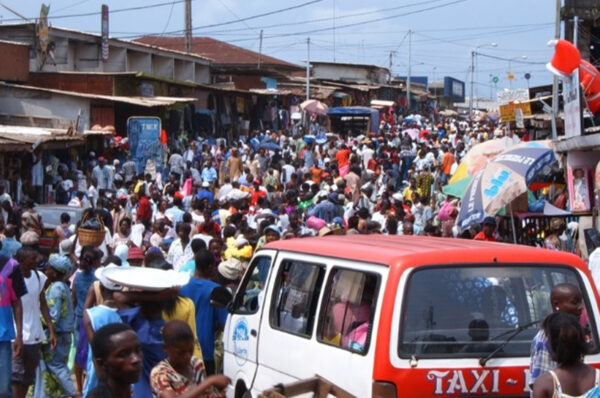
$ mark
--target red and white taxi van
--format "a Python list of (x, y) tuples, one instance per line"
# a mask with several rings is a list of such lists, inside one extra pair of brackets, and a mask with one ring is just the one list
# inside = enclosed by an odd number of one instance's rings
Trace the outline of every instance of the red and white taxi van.
[(224, 332), (224, 373), (232, 379), (229, 397), (258, 397), (259, 393), (280, 383), (286, 384), (318, 374), (360, 398), (433, 397), (529, 397), (528, 376), (530, 344), (545, 316), (551, 312), (550, 293), (554, 285), (567, 282), (577, 285), (582, 291), (594, 347), (586, 358), (587, 363), (600, 365), (597, 326), (600, 318), (596, 288), (585, 263), (579, 258), (570, 254), (518, 245), (408, 236), (352, 235), (276, 241), (256, 252), (229, 307), (230, 312)]

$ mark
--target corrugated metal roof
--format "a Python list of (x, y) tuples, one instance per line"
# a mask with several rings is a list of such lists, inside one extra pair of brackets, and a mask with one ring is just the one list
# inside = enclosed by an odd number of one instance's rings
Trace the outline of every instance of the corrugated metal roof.
[[(246, 65), (257, 66), (260, 58), (261, 65), (277, 66), (301, 71), (302, 67), (264, 54), (260, 54), (256, 52), (221, 41), (206, 37), (192, 37), (191, 49), (192, 53), (211, 59), (214, 66), (233, 66)], [(147, 36), (135, 39), (135, 42), (181, 52), (185, 51), (185, 37), (165, 37)]]
[(194, 102), (198, 98), (172, 97), (157, 96), (155, 97), (138, 97), (116, 96), (93, 94), (38, 87), (25, 85), (12, 84), (0, 82), (0, 86), (11, 87), (31, 91), (46, 92), (69, 96), (92, 99), (103, 100), (113, 102), (125, 103), (144, 107), (169, 106), (178, 103)]
[(83, 136), (64, 129), (49, 129), (32, 127), (0, 125), (0, 152), (17, 151), (32, 151), (34, 146), (40, 146), (43, 148), (49, 149), (57, 147), (63, 148), (85, 144)]

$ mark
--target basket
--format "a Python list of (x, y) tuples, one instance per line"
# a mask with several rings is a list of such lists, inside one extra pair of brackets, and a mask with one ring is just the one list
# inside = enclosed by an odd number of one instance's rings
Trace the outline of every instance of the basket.
[[(101, 217), (95, 216), (101, 226), (101, 230), (95, 230), (78, 227), (77, 234), (79, 243), (82, 247), (88, 245), (99, 247), (103, 242), (105, 237), (105, 233), (104, 224)], [(84, 218), (86, 219), (82, 219), (81, 224), (82, 224), (90, 218), (88, 217)]]

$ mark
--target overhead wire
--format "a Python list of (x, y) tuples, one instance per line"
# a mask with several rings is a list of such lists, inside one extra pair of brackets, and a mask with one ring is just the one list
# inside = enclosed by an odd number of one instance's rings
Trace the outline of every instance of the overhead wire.
[[(336, 26), (336, 29), (340, 29), (364, 25), (377, 22), (398, 18), (405, 16), (417, 14), (424, 12), (442, 8), (468, 1), (469, 0), (454, 0), (441, 5), (433, 6), (399, 14), (366, 20), (354, 23)], [(312, 35), (316, 33), (332, 31), (332, 27), (325, 27), (323, 28), (315, 29), (303, 31), (286, 33), (276, 34), (265, 36), (267, 38), (302, 36)], [(233, 39), (228, 42), (240, 42), (247, 41), (250, 39)]]
[[(151, 4), (147, 5), (130, 7), (126, 8), (109, 10), (109, 14), (114, 14), (133, 11), (137, 11), (167, 6), (169, 6), (174, 2), (169, 1), (165, 2)], [(101, 15), (102, 11), (95, 11), (93, 12), (79, 13), (75, 14), (57, 15), (49, 15), (48, 18), (50, 20), (62, 19), (77, 18)], [(17, 21), (21, 19), (16, 19), (6, 19), (3, 21), (8, 22)], [(175, 0), (174, 3), (182, 3), (187, 0)], [(34, 18), (29, 19), (36, 19), (36, 17), (32, 17)]]

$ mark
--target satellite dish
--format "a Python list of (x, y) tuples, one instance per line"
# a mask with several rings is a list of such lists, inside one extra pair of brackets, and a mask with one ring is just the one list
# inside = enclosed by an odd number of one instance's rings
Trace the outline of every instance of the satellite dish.
[(531, 74), (529, 73), (525, 73), (524, 77), (527, 81), (528, 80), (531, 78)]

